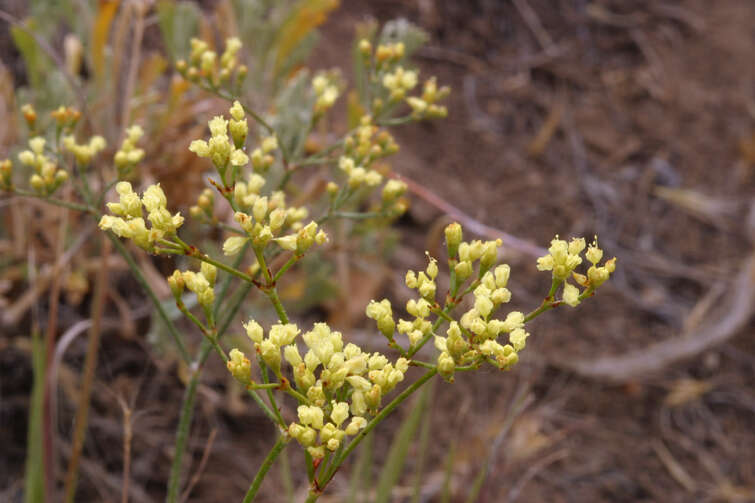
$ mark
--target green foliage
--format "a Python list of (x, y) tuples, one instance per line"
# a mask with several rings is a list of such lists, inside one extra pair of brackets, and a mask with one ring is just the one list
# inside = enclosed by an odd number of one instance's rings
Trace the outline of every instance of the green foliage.
[(178, 2), (174, 0), (161, 0), (156, 5), (159, 24), (164, 42), (170, 58), (174, 60), (188, 57), (190, 46), (189, 40), (197, 34), (200, 13), (196, 4), (189, 2)]
[(44, 455), (42, 446), (43, 432), (42, 426), (43, 414), (45, 381), (46, 377), (45, 368), (45, 348), (41, 336), (36, 332), (32, 332), (32, 339), (33, 385), (29, 405), (26, 470), (24, 491), (26, 503), (42, 503), (45, 497), (44, 476)]
[(412, 406), (395, 436), (387, 457), (383, 465), (383, 469), (378, 480), (375, 503), (388, 503), (391, 499), (392, 490), (403, 475), (408, 453), (414, 437), (424, 417), (427, 415), (428, 405), (431, 393), (431, 387), (427, 386), (416, 398)]

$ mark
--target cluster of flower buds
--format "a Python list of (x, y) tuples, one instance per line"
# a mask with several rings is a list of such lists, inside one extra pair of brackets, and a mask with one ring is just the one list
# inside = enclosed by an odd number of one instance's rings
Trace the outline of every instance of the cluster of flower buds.
[[(375, 161), (398, 151), (398, 147), (393, 138), (387, 131), (379, 131), (378, 127), (373, 124), (371, 116), (363, 116), (360, 125), (353, 134), (347, 137), (345, 141), (343, 154), (339, 159), (339, 167), (346, 176), (349, 188), (354, 189), (362, 187), (373, 187), (379, 185), (382, 181), (382, 175), (370, 167)], [(398, 187), (394, 184), (392, 190), (397, 198), (400, 194), (394, 192)]]
[[(251, 237), (252, 243), (257, 249), (261, 249), (274, 239), (281, 248), (303, 255), (314, 243), (322, 244), (328, 241), (328, 237), (323, 230), (319, 229), (317, 223), (313, 221), (305, 226), (301, 225), (301, 219), (306, 217), (306, 208), (286, 207), (284, 193), (277, 191), (270, 196), (255, 195), (250, 213), (239, 211), (234, 214), (234, 218), (248, 236), (233, 236), (226, 239), (223, 246), (223, 250), (226, 255), (236, 255)], [(287, 228), (297, 231), (293, 234), (274, 238)]]
[(314, 116), (319, 117), (334, 105), (341, 92), (342, 84), (342, 80), (338, 71), (331, 71), (329, 72), (320, 72), (312, 79), (312, 89), (315, 95)]
[(238, 208), (248, 213), (254, 213), (255, 204), (259, 215), (266, 203), (270, 212), (271, 222), (274, 233), (287, 228), (297, 231), (303, 226), (302, 221), (308, 217), (309, 213), (306, 207), (287, 206), (285, 193), (281, 191), (274, 191), (268, 196), (262, 196), (261, 191), (266, 182), (265, 177), (253, 172), (248, 178), (248, 182), (237, 181), (234, 187), (234, 201)]
[(254, 171), (260, 173), (266, 173), (274, 163), (274, 157), (272, 153), (279, 148), (276, 136), (272, 135), (262, 139), (259, 146), (252, 151), (251, 158)]
[[(235, 145), (235, 140), (232, 142), (228, 135), (228, 127), (229, 121), (221, 116), (216, 116), (208, 122), (208, 124), (211, 134), (209, 141), (201, 140), (195, 140), (191, 142), (189, 150), (193, 152), (200, 157), (211, 159), (222, 179), (224, 183), (228, 182), (225, 178), (226, 172), (229, 166), (242, 167), (249, 163), (249, 158), (243, 150)], [(238, 109), (235, 107), (237, 103), (233, 103), (232, 112), (233, 121), (239, 122), (238, 115)], [(243, 118), (243, 109), (241, 112)]]
[(214, 221), (214, 192), (209, 188), (205, 188), (201, 193), (197, 199), (197, 203), (189, 208), (189, 212), (192, 218), (200, 219), (201, 221), (210, 222)]
[[(405, 56), (405, 46), (403, 42), (397, 42), (390, 44), (382, 44), (378, 45), (375, 55), (376, 64), (378, 68), (382, 67), (384, 65), (389, 65), (397, 63)], [(369, 46), (366, 47), (367, 51), (364, 51), (360, 41), (360, 48), (363, 54), (369, 53)]]
[(46, 139), (40, 136), (36, 136), (29, 140), (29, 144), (30, 150), (24, 150), (18, 154), (18, 158), (21, 163), (34, 169), (34, 174), (31, 175), (29, 182), (33, 190), (42, 195), (49, 195), (55, 192), (68, 178), (68, 173), (64, 170), (58, 168), (56, 162), (45, 153), (45, 149)]
[(447, 97), (450, 92), (449, 86), (444, 86), (439, 89), (437, 86), (436, 78), (433, 77), (425, 81), (423, 88), (423, 94), (419, 97), (411, 96), (406, 99), (407, 104), (412, 108), (412, 117), (418, 120), (428, 118), (443, 118), (447, 116), (447, 108), (442, 105), (438, 105), (437, 102)]
[(143, 149), (137, 147), (136, 144), (142, 137), (144, 133), (143, 129), (138, 125), (133, 125), (126, 129), (125, 137), (120, 148), (116, 153), (114, 157), (114, 163), (117, 169), (120, 178), (124, 178), (132, 168), (144, 158), (145, 152)]
[(0, 160), (0, 190), (11, 190), (13, 186), (12, 183), (12, 161), (9, 159)]
[[(296, 389), (307, 400), (297, 409), (298, 421), (290, 424), (289, 432), (316, 460), (324, 457), (326, 450), (335, 451), (346, 436), (354, 436), (368, 423), (365, 416), (374, 415), (379, 410), (382, 398), (404, 379), (409, 363), (405, 358), (400, 358), (394, 363), (389, 362), (387, 357), (379, 353), (367, 353), (353, 343), (344, 345), (341, 333), (333, 330), (325, 323), (316, 323), (311, 331), (302, 334), (301, 338), (308, 349), (302, 358), (296, 340), (301, 330), (294, 324), (273, 324), (266, 338), (263, 329), (256, 321), (251, 320), (243, 326), (262, 360), (283, 382), (282, 363), (283, 358), (291, 366)], [(234, 349), (230, 354), (228, 369), (236, 379), (247, 386), (252, 384), (250, 362), (240, 350)]]
[(409, 91), (410, 91), (418, 84), (418, 75), (416, 71), (412, 70), (406, 70), (403, 66), (398, 66), (391, 72), (384, 75), (382, 79), (382, 83), (389, 93), (389, 102), (398, 102), (404, 99)]
[(101, 136), (97, 135), (91, 137), (88, 143), (84, 144), (77, 144), (74, 135), (66, 135), (62, 137), (62, 145), (64, 149), (72, 153), (80, 166), (85, 167), (89, 165), (94, 156), (106, 147), (105, 139)]
[(27, 103), (22, 106), (20, 110), (25, 120), (30, 131), (34, 132), (36, 128), (37, 114), (32, 104)]
[[(577, 306), (582, 300), (605, 282), (615, 270), (616, 258), (608, 259), (602, 267), (597, 265), (603, 257), (603, 251), (598, 247), (597, 239), (586, 249), (585, 258), (592, 264), (585, 275), (573, 271), (582, 263), (581, 253), (587, 247), (584, 238), (574, 238), (569, 243), (556, 237), (551, 242), (548, 255), (538, 258), (537, 268), (542, 271), (552, 271), (554, 282), (563, 283), (563, 289), (562, 298), (563, 302), (573, 307)], [(574, 278), (575, 282), (584, 289), (581, 293), (579, 287), (567, 282), (570, 276)]]
[(233, 140), (234, 146), (237, 149), (243, 149), (245, 145), (248, 132), (248, 124), (243, 107), (237, 99), (229, 110), (232, 119), (229, 122), (229, 131)]
[(197, 295), (198, 302), (206, 311), (212, 309), (215, 299), (214, 288), (217, 276), (217, 268), (213, 265), (202, 261), (199, 272), (189, 271), (181, 271), (175, 270), (172, 275), (166, 279), (173, 295), (177, 302), (181, 302), (181, 297), (185, 288)]
[[(446, 86), (439, 88), (435, 77), (430, 78), (424, 82), (422, 96), (411, 96), (407, 95), (419, 84), (418, 71), (404, 67), (400, 64), (405, 56), (405, 45), (401, 42), (390, 44), (382, 44), (377, 47), (374, 56), (374, 68), (375, 72), (372, 76), (373, 82), (382, 86), (383, 90), (372, 101), (372, 112), (377, 115), (384, 111), (386, 104), (390, 105), (405, 101), (412, 110), (411, 118), (417, 120), (447, 117), (447, 108), (437, 103), (450, 93), (450, 88)], [(358, 46), (360, 54), (367, 64), (371, 61), (372, 53), (372, 46), (367, 39), (360, 41)]]
[[(116, 191), (120, 197), (119, 203), (107, 203), (108, 209), (116, 216), (108, 215), (101, 216), (99, 227), (104, 230), (110, 230), (119, 237), (130, 239), (138, 246), (148, 251), (155, 251), (155, 243), (164, 238), (175, 234), (178, 228), (183, 224), (184, 218), (178, 213), (172, 215), (167, 209), (167, 202), (165, 194), (158, 184), (149, 186), (141, 198), (134, 192), (130, 183), (123, 181), (116, 184)], [(142, 217), (142, 206), (146, 209), (151, 226), (147, 229), (145, 221)]]
[(317, 222), (311, 221), (310, 223), (302, 227), (294, 234), (290, 234), (276, 239), (276, 242), (282, 249), (293, 252), (298, 255), (302, 255), (314, 244), (322, 245), (328, 242), (328, 236), (322, 229), (318, 229)]
[[(478, 271), (476, 278), (464, 292), (472, 291), (475, 298), (473, 306), (461, 316), (460, 320), (451, 322), (445, 337), (436, 335), (434, 341), (438, 350), (437, 367), (440, 374), (450, 381), (457, 365), (472, 364), (484, 359), (503, 369), (508, 368), (517, 361), (516, 352), (523, 348), (527, 333), (523, 331), (524, 315), (519, 312), (510, 312), (504, 321), (492, 317), (502, 304), (509, 302), (512, 293), (506, 288), (510, 272), (509, 265), (503, 264), (493, 267), (497, 260), (497, 250), (501, 245), (500, 240), (484, 242), (480, 241), (462, 242), (462, 228), (457, 222), (446, 227), (445, 231), (449, 262), (452, 272), (452, 301), (457, 304), (464, 293), (457, 298), (453, 298), (474, 272), (476, 262)], [(420, 296), (418, 300), (411, 299), (407, 304), (407, 312), (416, 318), (412, 321), (399, 320), (398, 331), (409, 336), (410, 346), (414, 346), (432, 334), (432, 326), (427, 318), (440, 307), (436, 302), (436, 278), (438, 274), (437, 261), (431, 256), (426, 270), (418, 272), (408, 271), (405, 280), (408, 287), (417, 290)], [(503, 333), (508, 333), (510, 344), (502, 345), (495, 340)]]
[[(51, 117), (55, 120), (57, 129), (60, 131), (64, 131), (73, 128), (80, 118), (81, 114), (78, 110), (72, 107), (67, 107), (61, 106), (50, 113)], [(37, 115), (33, 113), (33, 108), (30, 109), (22, 110), (28, 124), (29, 117)]]
[(236, 85), (240, 84), (247, 75), (247, 66), (238, 64), (238, 54), (242, 46), (240, 39), (233, 37), (225, 40), (225, 51), (220, 55), (219, 62), (217, 53), (210, 49), (208, 42), (195, 38), (191, 38), (191, 50), (189, 61), (181, 60), (177, 61), (176, 68), (183, 77), (194, 82), (203, 80), (213, 86), (230, 81), (235, 74)]

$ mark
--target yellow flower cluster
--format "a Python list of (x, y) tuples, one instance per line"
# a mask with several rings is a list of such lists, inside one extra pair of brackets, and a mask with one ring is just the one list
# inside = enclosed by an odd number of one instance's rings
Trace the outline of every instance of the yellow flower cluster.
[(274, 162), (273, 152), (279, 148), (276, 136), (269, 136), (262, 139), (259, 146), (252, 151), (251, 157), (253, 169), (257, 172), (262, 173), (267, 172)]
[(55, 192), (68, 178), (68, 173), (64, 170), (58, 168), (56, 162), (45, 153), (45, 149), (46, 139), (40, 136), (36, 136), (29, 140), (29, 144), (30, 150), (24, 150), (18, 154), (18, 158), (21, 163), (34, 169), (35, 173), (31, 175), (29, 182), (32, 188), (38, 193), (42, 195), (49, 195)]
[[(378, 45), (375, 55), (375, 59), (378, 66), (379, 67), (383, 65), (396, 63), (404, 57), (405, 53), (405, 46), (403, 42), (397, 42), (392, 44), (382, 44)], [(360, 43), (360, 49), (362, 53), (368, 55), (371, 48), (368, 41), (364, 40)], [(362, 44), (367, 41), (367, 46)]]
[(397, 102), (403, 100), (408, 92), (412, 90), (418, 83), (418, 75), (416, 71), (412, 70), (407, 70), (401, 66), (397, 66), (392, 72), (384, 74), (382, 81), (383, 86), (389, 91), (389, 102)]
[(208, 124), (211, 134), (209, 141), (201, 140), (195, 140), (191, 142), (189, 150), (193, 152), (200, 157), (206, 158), (210, 158), (223, 178), (229, 165), (239, 167), (248, 164), (249, 158), (245, 152), (240, 148), (236, 147), (229, 138), (228, 133), (228, 121), (221, 116), (217, 116), (210, 120)]
[(121, 146), (114, 156), (114, 163), (121, 178), (132, 168), (144, 158), (145, 153), (143, 149), (137, 147), (136, 144), (142, 137), (144, 133), (143, 129), (138, 125), (133, 125), (126, 130), (126, 134)]
[(206, 221), (213, 221), (214, 198), (214, 194), (212, 190), (208, 188), (205, 188), (198, 197), (197, 204), (190, 207), (190, 215), (194, 218), (202, 219)]
[[(446, 86), (439, 88), (435, 77), (430, 78), (424, 82), (422, 96), (408, 96), (409, 92), (413, 90), (419, 83), (418, 71), (406, 68), (400, 64), (406, 54), (405, 45), (401, 42), (390, 44), (379, 44), (375, 52), (374, 59), (376, 72), (375, 79), (382, 87), (387, 95), (387, 104), (395, 104), (402, 101), (406, 102), (412, 110), (411, 118), (415, 120), (447, 117), (447, 108), (437, 103), (449, 95), (451, 89)], [(359, 44), (359, 50), (365, 62), (369, 63), (372, 53), (372, 46), (368, 40), (362, 40)], [(377, 115), (384, 111), (385, 106), (383, 98), (379, 96), (372, 101), (372, 112)]]
[(106, 143), (103, 137), (98, 135), (92, 136), (87, 144), (77, 144), (73, 135), (66, 135), (62, 137), (62, 144), (63, 148), (72, 153), (78, 163), (82, 166), (87, 166), (95, 155), (101, 151), (106, 147)]
[(321, 115), (333, 106), (340, 95), (341, 89), (341, 82), (340, 75), (336, 72), (320, 72), (312, 79), (312, 87), (315, 97), (314, 113), (316, 117)]
[[(50, 113), (51, 117), (56, 121), (56, 125), (59, 130), (65, 130), (73, 127), (78, 121), (81, 115), (81, 113), (76, 109), (72, 107), (67, 107), (61, 106)], [(32, 118), (36, 118), (36, 114), (31, 106), (25, 107), (22, 110), (27, 121)]]
[[(585, 240), (581, 238), (574, 238), (568, 243), (557, 236), (551, 243), (548, 254), (537, 259), (537, 268), (542, 271), (552, 271), (554, 280), (563, 282), (562, 301), (573, 307), (577, 306), (585, 296), (604, 283), (615, 269), (616, 258), (608, 259), (602, 267), (597, 265), (603, 257), (603, 251), (598, 247), (597, 239), (588, 247), (584, 257), (592, 264), (588, 269), (587, 276), (574, 272), (575, 268), (583, 262), (580, 255), (586, 246)], [(578, 287), (567, 282), (571, 275), (578, 285), (583, 287), (585, 291), (581, 292)]]
[(0, 161), (0, 190), (12, 190), (12, 161), (9, 159), (5, 159)]
[(225, 40), (225, 49), (218, 60), (218, 54), (212, 50), (207, 42), (196, 38), (190, 39), (191, 51), (188, 64), (185, 60), (179, 60), (176, 64), (177, 70), (186, 78), (193, 81), (204, 79), (214, 85), (229, 81), (235, 71), (238, 84), (246, 76), (247, 70), (246, 65), (238, 65), (238, 54), (242, 47), (240, 39), (233, 37)]
[(201, 262), (200, 272), (188, 271), (181, 271), (175, 270), (172, 275), (167, 278), (169, 286), (175, 298), (179, 300), (185, 288), (196, 294), (199, 304), (206, 309), (212, 309), (215, 300), (214, 289), (217, 273), (217, 268), (213, 265), (206, 262)]
[[(234, 255), (238, 253), (250, 237), (254, 246), (260, 249), (265, 246), (273, 239), (282, 249), (295, 252), (300, 255), (307, 251), (314, 243), (323, 244), (328, 241), (328, 237), (323, 230), (318, 228), (317, 223), (313, 221), (302, 227), (300, 220), (307, 214), (305, 209), (302, 213), (303, 208), (285, 208), (285, 199), (282, 192), (276, 192), (269, 198), (265, 196), (257, 196), (254, 200), (250, 213), (242, 212), (236, 212), (233, 217), (249, 237), (233, 236), (226, 239), (223, 246), (224, 255)], [(286, 226), (297, 231), (293, 234), (275, 238)]]
[(245, 144), (248, 133), (248, 124), (243, 107), (237, 99), (229, 110), (232, 119), (229, 122), (229, 129), (234, 145), (236, 149), (244, 149)]
[(372, 117), (368, 115), (362, 117), (360, 125), (353, 134), (346, 138), (344, 146), (344, 152), (339, 161), (339, 167), (348, 177), (348, 184), (350, 188), (356, 188), (364, 186), (371, 187), (378, 185), (382, 182), (382, 175), (369, 167), (377, 160), (397, 152), (398, 146), (392, 136), (386, 130), (380, 131), (378, 127), (372, 123)]
[[(382, 397), (394, 389), (404, 378), (409, 362), (403, 357), (392, 363), (382, 353), (365, 353), (357, 346), (351, 343), (344, 345), (341, 333), (333, 330), (325, 323), (316, 323), (311, 331), (302, 334), (301, 338), (308, 349), (303, 358), (296, 343), (301, 330), (294, 324), (278, 324), (271, 327), (266, 338), (263, 329), (255, 320), (250, 320), (244, 327), (256, 350), (266, 365), (283, 381), (281, 366), (283, 358), (291, 366), (296, 389), (306, 400), (297, 410), (299, 421), (290, 424), (289, 433), (317, 459), (324, 457), (326, 450), (336, 451), (345, 437), (357, 434), (367, 423), (365, 416), (374, 415), (380, 407)], [(250, 362), (240, 350), (233, 349), (227, 367), (235, 378), (245, 385), (252, 385)]]
[[(172, 215), (167, 209), (167, 202), (165, 194), (158, 184), (148, 187), (141, 198), (134, 192), (130, 183), (123, 181), (116, 184), (116, 191), (120, 197), (119, 203), (107, 203), (108, 209), (116, 216), (105, 215), (100, 219), (99, 227), (104, 230), (110, 230), (118, 236), (133, 240), (136, 245), (148, 251), (154, 251), (154, 243), (167, 236), (174, 235), (179, 227), (183, 224), (184, 218), (178, 213)], [(148, 229), (142, 216), (142, 206), (146, 209), (151, 225)]]
[(443, 118), (447, 116), (447, 107), (437, 104), (438, 101), (447, 97), (450, 92), (450, 87), (444, 86), (439, 89), (437, 86), (436, 78), (433, 77), (424, 82), (423, 93), (420, 97), (409, 96), (406, 100), (407, 104), (412, 108), (412, 115), (415, 119), (434, 118)]

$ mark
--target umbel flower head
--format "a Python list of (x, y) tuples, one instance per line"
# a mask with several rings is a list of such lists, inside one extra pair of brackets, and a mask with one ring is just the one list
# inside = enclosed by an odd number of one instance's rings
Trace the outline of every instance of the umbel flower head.
[(82, 166), (87, 166), (91, 161), (94, 156), (105, 148), (106, 144), (105, 140), (102, 136), (96, 135), (90, 138), (89, 142), (85, 144), (77, 144), (73, 135), (67, 135), (62, 137), (62, 144), (65, 149), (73, 154), (77, 162)]
[(188, 149), (200, 157), (211, 159), (222, 178), (226, 184), (225, 176), (228, 166), (240, 167), (249, 163), (249, 157), (242, 149), (248, 129), (244, 117), (243, 110), (238, 102), (235, 102), (230, 111), (232, 117), (231, 124), (231, 131), (233, 139), (229, 138), (228, 131), (229, 121), (221, 116), (216, 116), (208, 122), (211, 135), (208, 141), (202, 140), (193, 140)]
[[(167, 209), (167, 200), (164, 193), (158, 184), (148, 187), (141, 198), (134, 192), (130, 183), (123, 181), (116, 184), (116, 191), (121, 199), (116, 203), (112, 202), (107, 204), (108, 208), (114, 215), (105, 215), (100, 219), (99, 227), (104, 230), (110, 230), (119, 237), (130, 239), (138, 246), (149, 251), (154, 251), (154, 246), (157, 241), (167, 236), (174, 235), (185, 219), (178, 213), (172, 215)], [(142, 217), (142, 206), (149, 212), (147, 218), (151, 224), (151, 228), (147, 228), (145, 221)]]
[(126, 134), (121, 146), (114, 156), (114, 163), (121, 178), (125, 176), (130, 170), (144, 158), (145, 152), (144, 150), (136, 146), (137, 142), (141, 139), (144, 133), (143, 129), (138, 125), (133, 125), (126, 130)]
[(55, 160), (47, 155), (45, 151), (46, 139), (40, 136), (36, 136), (29, 140), (29, 150), (24, 150), (18, 154), (18, 159), (22, 164), (33, 168), (34, 172), (29, 178), (29, 182), (34, 191), (42, 195), (49, 195), (55, 192), (68, 178), (68, 174), (65, 170), (59, 169)]
[[(307, 398), (307, 403), (300, 405), (297, 411), (298, 421), (290, 424), (288, 431), (315, 458), (323, 458), (326, 452), (337, 450), (346, 436), (356, 435), (367, 423), (366, 416), (374, 415), (380, 407), (381, 398), (403, 380), (408, 367), (408, 360), (402, 357), (392, 364), (386, 356), (379, 353), (367, 353), (354, 344), (344, 344), (341, 333), (333, 330), (326, 323), (316, 323), (311, 330), (300, 335), (301, 331), (295, 323), (272, 325), (266, 337), (262, 325), (251, 319), (244, 327), (262, 361), (280, 378), (283, 372), (283, 360), (289, 364), (298, 392)], [(247, 386), (253, 385), (246, 363), (248, 361), (241, 351), (234, 349), (227, 367), (234, 377)], [(296, 341), (301, 338), (308, 351), (303, 356)]]

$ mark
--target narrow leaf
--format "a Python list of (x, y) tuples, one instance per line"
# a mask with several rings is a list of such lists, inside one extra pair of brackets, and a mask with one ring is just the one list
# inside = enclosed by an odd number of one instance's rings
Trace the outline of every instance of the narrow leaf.
[(92, 39), (91, 56), (92, 64), (95, 76), (99, 78), (103, 75), (105, 67), (105, 49), (114, 16), (120, 4), (120, 0), (100, 0), (99, 2), (97, 15), (93, 26)]
[(25, 503), (40, 503), (44, 501), (42, 425), (45, 373), (45, 350), (43, 342), (38, 333), (32, 333), (32, 344), (33, 384), (29, 412), (25, 482)]
[(339, 0), (301, 0), (293, 9), (287, 20), (283, 24), (277, 38), (277, 51), (274, 69), (276, 74), (285, 64), (288, 58), (297, 46), (316, 28), (325, 22), (329, 13), (339, 6)]
[(415, 401), (394, 439), (378, 481), (376, 503), (388, 503), (391, 497), (392, 489), (399, 481), (403, 472), (410, 444), (419, 426), (430, 395), (430, 387), (425, 387)]

